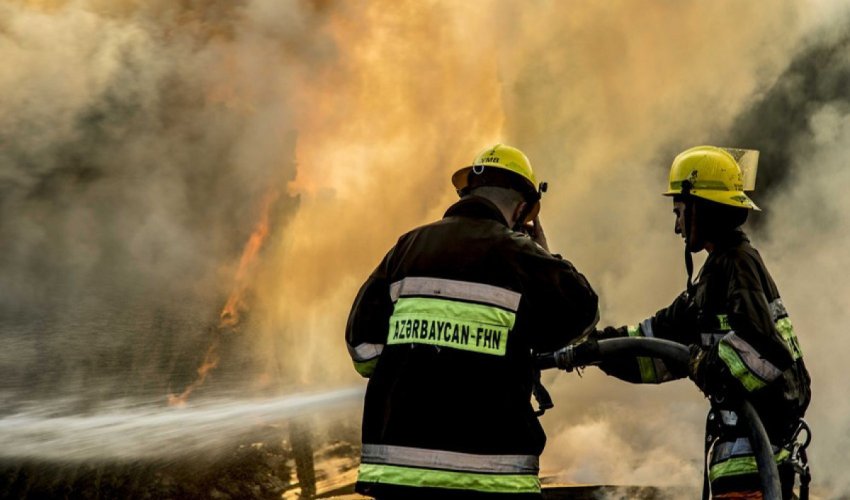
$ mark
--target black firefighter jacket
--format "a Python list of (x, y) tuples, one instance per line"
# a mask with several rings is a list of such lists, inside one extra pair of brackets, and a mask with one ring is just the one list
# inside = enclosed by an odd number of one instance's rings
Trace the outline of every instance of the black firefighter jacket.
[[(708, 350), (705, 360), (706, 391), (714, 394), (712, 416), (720, 427), (710, 432), (718, 441), (714, 443), (709, 472), (714, 491), (758, 487), (755, 464), (745, 429), (736, 427), (737, 417), (732, 409), (736, 398), (746, 397), (756, 408), (774, 445), (785, 444), (798, 421), (803, 415), (810, 401), (810, 379), (802, 358), (802, 352), (789, 317), (775, 284), (758, 253), (741, 230), (737, 228), (716, 243), (714, 251), (710, 253), (698, 277), (692, 295), (684, 292), (669, 306), (635, 326), (618, 329), (616, 336), (640, 336), (661, 338), (687, 345), (699, 345)], [(671, 372), (660, 359), (639, 358), (635, 361), (606, 362), (600, 366), (607, 373), (636, 383), (659, 383), (683, 377), (688, 374)], [(775, 450), (780, 461), (788, 456), (778, 445)], [(614, 336), (609, 328), (606, 336)], [(717, 402), (725, 399), (727, 404)]]
[(469, 196), (449, 208), (442, 220), (420, 227), (402, 236), (361, 288), (353, 304), (346, 330), (346, 341), (357, 371), (369, 379), (365, 401), (362, 430), (363, 451), (357, 489), (364, 494), (403, 497), (457, 494), (539, 494), (538, 459), (546, 440), (530, 401), (533, 379), (532, 352), (552, 351), (570, 342), (595, 325), (598, 316), (597, 297), (585, 279), (569, 262), (542, 249), (527, 236), (511, 230), (495, 205), (483, 198)]

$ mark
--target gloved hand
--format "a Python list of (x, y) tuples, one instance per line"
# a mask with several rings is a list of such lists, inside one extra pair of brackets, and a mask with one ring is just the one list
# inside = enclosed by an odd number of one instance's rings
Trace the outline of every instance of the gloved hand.
[(688, 378), (692, 380), (702, 392), (705, 392), (705, 368), (703, 365), (707, 351), (700, 346), (693, 344), (690, 347), (691, 355), (689, 360), (688, 358)]
[(575, 368), (585, 366), (599, 361), (599, 349), (597, 340), (591, 335), (575, 344), (571, 344), (555, 352), (554, 354), (557, 368), (570, 372)]
[(588, 338), (574, 345), (574, 365), (579, 367), (588, 365), (599, 361), (600, 354), (597, 339), (590, 336)]
[(603, 330), (595, 329), (588, 337), (598, 340), (627, 337), (628, 335), (625, 327), (616, 328), (611, 326), (607, 326), (602, 329)]
[(688, 376), (706, 396), (711, 396), (711, 389), (710, 378), (708, 375), (708, 360), (710, 356), (710, 351), (698, 345), (694, 344), (689, 347), (690, 352), (690, 356), (688, 364)]

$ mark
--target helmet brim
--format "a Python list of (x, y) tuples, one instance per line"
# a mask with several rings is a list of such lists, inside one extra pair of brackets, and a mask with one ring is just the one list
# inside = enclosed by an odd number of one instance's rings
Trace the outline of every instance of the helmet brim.
[(454, 186), (458, 191), (464, 189), (468, 186), (468, 173), (472, 170), (473, 166), (468, 166), (460, 169), (453, 174), (451, 180)]
[(526, 187), (520, 188), (512, 185), (511, 188), (523, 192), (527, 189), (530, 191), (537, 191), (538, 186), (534, 185), (530, 180), (513, 170), (500, 165), (471, 165), (460, 169), (453, 174), (451, 180), (455, 188), (459, 191), (469, 186), (469, 173), (473, 168), (478, 167), (491, 168), (511, 174)]

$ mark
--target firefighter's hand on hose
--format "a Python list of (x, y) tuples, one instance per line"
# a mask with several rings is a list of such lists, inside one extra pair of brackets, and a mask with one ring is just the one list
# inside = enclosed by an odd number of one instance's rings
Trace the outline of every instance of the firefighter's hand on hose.
[(556, 365), (558, 368), (569, 372), (576, 368), (599, 362), (600, 353), (598, 343), (596, 339), (591, 336), (575, 344), (571, 344), (559, 350), (554, 353)]
[(690, 346), (690, 358), (688, 364), (688, 376), (706, 396), (711, 396), (710, 392), (709, 381), (707, 375), (707, 360), (709, 355), (709, 351), (695, 344)]
[(618, 328), (611, 326), (607, 326), (602, 329), (595, 329), (590, 335), (590, 337), (599, 340), (626, 337), (628, 336), (628, 334), (625, 327)]
[(574, 358), (575, 366), (585, 366), (599, 362), (600, 352), (597, 340), (594, 338), (590, 337), (574, 346), (575, 355)]
[(725, 364), (719, 357), (718, 351), (716, 346), (706, 349), (696, 345), (690, 345), (690, 359), (688, 365), (688, 376), (706, 396), (716, 401), (733, 401), (746, 397), (746, 392), (737, 379), (732, 376)]

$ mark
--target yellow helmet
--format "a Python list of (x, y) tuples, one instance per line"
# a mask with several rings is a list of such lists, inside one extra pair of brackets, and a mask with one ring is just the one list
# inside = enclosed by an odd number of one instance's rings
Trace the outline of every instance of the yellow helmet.
[(670, 168), (668, 191), (662, 194), (666, 196), (673, 196), (681, 194), (684, 182), (690, 182), (689, 194), (703, 199), (722, 204), (752, 210), (760, 210), (758, 206), (744, 193), (744, 177), (741, 167), (730, 152), (722, 148), (711, 146), (698, 146), (689, 149), (677, 155)]
[(462, 168), (453, 174), (452, 183), (459, 192), (468, 186), (468, 173), (474, 169), (485, 167), (492, 167), (506, 170), (515, 173), (527, 181), (531, 190), (537, 190), (538, 186), (529, 160), (520, 150), (511, 146), (501, 144), (497, 144), (491, 148), (483, 150), (476, 156), (471, 165)]

